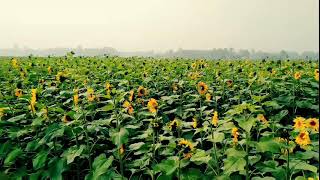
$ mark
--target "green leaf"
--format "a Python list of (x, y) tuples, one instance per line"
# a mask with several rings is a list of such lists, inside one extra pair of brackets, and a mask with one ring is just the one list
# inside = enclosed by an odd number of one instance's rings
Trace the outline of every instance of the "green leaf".
[(317, 167), (306, 163), (307, 162), (301, 161), (291, 161), (289, 165), (290, 165), (290, 168), (297, 170), (303, 170), (310, 171), (316, 173), (317, 173)]
[(197, 149), (195, 153), (195, 155), (194, 153), (190, 159), (190, 161), (194, 162), (195, 164), (199, 165), (203, 163), (206, 163), (207, 164), (211, 159), (210, 155), (206, 154), (207, 153), (203, 150)]
[(25, 118), (26, 114), (22, 114), (17, 116), (16, 116), (9, 119), (6, 121), (13, 122), (19, 121)]
[(230, 148), (228, 149), (227, 149), (225, 153), (227, 156), (228, 157), (240, 157), (238, 158), (244, 157), (246, 156), (246, 152), (241, 150), (237, 150), (234, 148)]
[(248, 133), (252, 130), (251, 129), (254, 125), (256, 121), (256, 120), (257, 119), (252, 117), (248, 119), (241, 119), (239, 122), (239, 126), (243, 129)]
[(209, 135), (208, 140), (212, 142), (217, 142), (215, 143), (222, 142), (225, 138), (225, 137), (224, 133), (220, 132), (214, 132), (213, 134), (213, 138), (212, 140), (212, 135)]
[(256, 148), (257, 146), (257, 151), (260, 152), (265, 152), (269, 151), (275, 153), (279, 152), (280, 150), (280, 144), (277, 142), (271, 139), (270, 140), (258, 142)]
[(253, 177), (252, 180), (277, 180), (273, 177), (262, 177), (264, 178), (260, 177)]
[(38, 169), (43, 167), (45, 164), (47, 159), (48, 151), (43, 151), (39, 152), (33, 160), (33, 165), (34, 169)]
[(62, 174), (66, 169), (67, 168), (66, 163), (66, 159), (62, 158), (58, 159), (60, 158), (55, 157), (50, 163), (49, 161), (49, 167), (50, 167), (48, 171), (50, 179), (55, 180), (62, 180), (63, 178), (62, 179)]
[(178, 162), (174, 160), (170, 159), (171, 160), (165, 160), (161, 161), (161, 163), (155, 165), (153, 169), (156, 172), (165, 172), (166, 175), (169, 175), (173, 173), (178, 167)]
[(128, 142), (128, 138), (129, 132), (124, 128), (122, 128), (118, 131), (120, 132), (113, 132), (111, 135), (112, 142), (119, 147), (123, 144), (124, 144)]
[(234, 157), (236, 156), (231, 156), (224, 160), (224, 165), (223, 167), (224, 173), (229, 175), (234, 172), (241, 171), (243, 171), (246, 164), (246, 162), (244, 158)]
[(23, 153), (22, 149), (18, 148), (15, 149), (8, 154), (4, 162), (4, 165), (7, 166), (13, 164), (17, 158), (19, 156)]
[(91, 174), (85, 178), (88, 179), (97, 180), (101, 178), (102, 175), (108, 172), (108, 170), (112, 163), (115, 157), (111, 156), (107, 159), (105, 154), (100, 154), (99, 156), (95, 158), (93, 164), (92, 163), (93, 170), (92, 174)]
[(137, 150), (141, 148), (145, 143), (143, 142), (140, 142), (132, 144), (129, 146), (130, 150)]
[(86, 147), (85, 145), (80, 145), (79, 149), (77, 146), (73, 146), (71, 147), (66, 151), (62, 154), (62, 157), (65, 157), (67, 160), (67, 164), (69, 164), (73, 162), (75, 158), (81, 155), (83, 151)]
[(202, 178), (202, 174), (200, 170), (198, 169), (191, 168), (181, 174), (181, 179), (184, 180), (197, 180), (202, 179), (201, 176)]

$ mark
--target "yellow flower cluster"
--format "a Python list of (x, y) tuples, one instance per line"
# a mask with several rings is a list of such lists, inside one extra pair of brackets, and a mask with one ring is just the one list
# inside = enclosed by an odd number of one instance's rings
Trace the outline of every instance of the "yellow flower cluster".
[(294, 119), (294, 130), (299, 131), (299, 133), (297, 137), (296, 135), (295, 141), (300, 147), (304, 148), (308, 147), (306, 146), (312, 143), (311, 142), (309, 135), (308, 129), (312, 131), (310, 132), (318, 132), (319, 130), (319, 120), (315, 118), (312, 118), (306, 119), (302, 117), (298, 117)]
[(213, 116), (212, 119), (212, 124), (216, 127), (217, 127), (219, 118), (218, 117), (218, 113), (219, 112), (215, 111)]

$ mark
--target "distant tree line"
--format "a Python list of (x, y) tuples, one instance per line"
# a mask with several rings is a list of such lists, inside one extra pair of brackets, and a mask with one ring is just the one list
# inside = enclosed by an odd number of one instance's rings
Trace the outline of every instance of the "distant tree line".
[(0, 49), (0, 56), (60, 56), (64, 56), (68, 53), (72, 52), (72, 55), (79, 56), (104, 56), (108, 55), (113, 56), (134, 56), (157, 57), (163, 57), (167, 58), (172, 57), (195, 58), (216, 59), (296, 59), (319, 60), (319, 52), (307, 51), (300, 53), (292, 51), (288, 51), (282, 50), (278, 52), (270, 52), (251, 50), (244, 49), (236, 50), (232, 48), (216, 48), (209, 50), (185, 50), (187, 49), (170, 50), (162, 53), (151, 51), (144, 51), (122, 52), (110, 47), (98, 48), (82, 48), (80, 45), (76, 48), (56, 48), (44, 49), (16, 48)]

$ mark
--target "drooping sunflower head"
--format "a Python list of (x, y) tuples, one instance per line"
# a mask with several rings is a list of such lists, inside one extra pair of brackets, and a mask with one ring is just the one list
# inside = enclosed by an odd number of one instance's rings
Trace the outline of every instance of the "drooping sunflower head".
[(257, 119), (264, 123), (267, 123), (268, 122), (264, 115), (262, 114), (258, 114), (257, 117)]
[(306, 125), (305, 122), (305, 118), (301, 117), (296, 117), (294, 120), (295, 125), (294, 123), (294, 129), (297, 130), (301, 130), (305, 129)]
[(302, 73), (300, 72), (296, 72), (294, 75), (294, 79), (298, 80), (302, 78), (301, 77)]
[(21, 89), (16, 89), (15, 92), (15, 96), (20, 97), (21, 97), (23, 93)]
[(151, 98), (148, 103), (147, 106), (150, 112), (152, 113), (156, 113), (158, 108), (158, 104), (156, 100), (157, 99)]
[(141, 97), (145, 96), (147, 93), (146, 89), (142, 86), (139, 86), (138, 91), (138, 96)]
[(318, 81), (319, 81), (319, 69), (315, 69), (314, 74), (315, 79)]
[(131, 90), (129, 93), (129, 100), (131, 103), (134, 99), (134, 90)]
[(88, 88), (87, 91), (87, 97), (89, 102), (90, 100), (90, 102), (94, 101), (95, 98), (94, 91), (92, 88)]
[(231, 87), (233, 85), (233, 81), (231, 80), (227, 80), (226, 83), (228, 87)]
[(72, 120), (70, 116), (68, 115), (64, 115), (62, 119), (63, 122), (66, 123), (70, 122)]
[(206, 101), (210, 101), (211, 100), (211, 96), (210, 93), (206, 93), (205, 97), (206, 95)]
[(175, 118), (174, 120), (169, 123), (169, 129), (172, 131), (176, 131), (179, 127), (180, 124), (178, 119)]
[(191, 157), (192, 156), (192, 152), (194, 149), (194, 145), (189, 141), (185, 139), (180, 140), (178, 143), (178, 147), (179, 145), (184, 154), (184, 158), (187, 159)]
[(307, 131), (303, 130), (298, 134), (298, 135), (295, 140), (295, 142), (303, 148), (304, 148), (308, 145), (311, 144), (311, 139), (310, 141), (309, 133)]
[(199, 94), (202, 95), (206, 94), (206, 93), (208, 90), (208, 86), (203, 82), (199, 82), (197, 86)]
[(195, 116), (193, 119), (192, 117), (192, 126), (195, 130), (196, 129), (198, 125), (198, 122)]
[(214, 114), (212, 118), (212, 124), (216, 127), (218, 124), (218, 120), (219, 120), (218, 116), (218, 112), (216, 111), (214, 111)]
[(108, 82), (106, 82), (105, 87), (107, 92), (110, 92), (112, 88), (111, 84)]
[(308, 120), (307, 118), (306, 125), (306, 126), (316, 132), (320, 131), (319, 130), (319, 120), (315, 118), (309, 118)]
[(47, 66), (49, 67), (47, 69), (49, 74), (53, 73), (52, 72), (52, 70), (51, 66)]

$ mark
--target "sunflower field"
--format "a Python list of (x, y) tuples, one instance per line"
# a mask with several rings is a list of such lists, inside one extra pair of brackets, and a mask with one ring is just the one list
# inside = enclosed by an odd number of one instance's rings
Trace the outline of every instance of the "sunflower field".
[(158, 180), (177, 179), (181, 180), (214, 179), (251, 179), (256, 180), (289, 179), (304, 180), (319, 179), (319, 78), (318, 61), (296, 60), (218, 60), (164, 59), (136, 57), (78, 57), (70, 55), (64, 57), (36, 57), (0, 58), (0, 179), (50, 179), (54, 180), (67, 179), (84, 179), (88, 180), (117, 179), (137, 180), (142, 179)]

